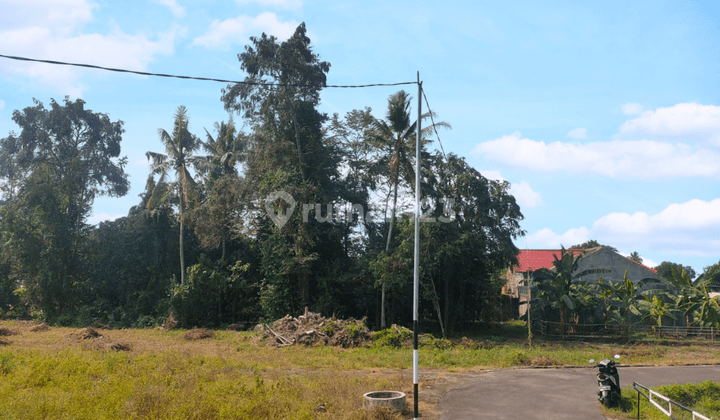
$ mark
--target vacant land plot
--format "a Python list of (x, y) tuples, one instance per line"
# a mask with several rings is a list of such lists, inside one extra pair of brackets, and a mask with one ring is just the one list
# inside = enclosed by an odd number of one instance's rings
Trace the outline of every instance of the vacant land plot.
[[(107, 330), (103, 329), (41, 328), (30, 322), (4, 321), (0, 325), (5, 330), (0, 347), (0, 418), (22, 419), (51, 418), (256, 419), (339, 419), (408, 418), (408, 414), (369, 413), (362, 409), (362, 393), (374, 390), (399, 390), (408, 393), (408, 403), (412, 402), (411, 355), (409, 348), (378, 345), (358, 348), (291, 346), (279, 348), (265, 345), (261, 333), (226, 331)], [(585, 365), (589, 359), (620, 353), (625, 364), (657, 364), (720, 363), (720, 348), (709, 345), (666, 346), (654, 344), (617, 344), (541, 342), (529, 349), (522, 341), (489, 336), (482, 339), (442, 340), (426, 339), (421, 350), (420, 408), (424, 418), (438, 418), (437, 403), (444, 391), (461, 385), (472, 377), (472, 372), (489, 368), (522, 366)]]

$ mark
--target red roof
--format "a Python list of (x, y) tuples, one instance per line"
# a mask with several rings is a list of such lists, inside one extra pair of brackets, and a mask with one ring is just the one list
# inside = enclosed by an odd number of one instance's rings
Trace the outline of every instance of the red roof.
[[(518, 256), (519, 264), (512, 269), (516, 272), (525, 272), (545, 268), (550, 269), (553, 267), (554, 255), (560, 258), (561, 250), (557, 249), (555, 250), (521, 250)], [(589, 251), (586, 249), (566, 249), (566, 253), (570, 252), (576, 255), (584, 251)], [(641, 266), (654, 273), (658, 271), (654, 269), (632, 260), (629, 260)]]
[[(553, 267), (554, 255), (559, 259), (561, 255), (561, 249), (555, 250), (521, 250), (518, 256), (519, 264), (514, 269), (515, 272), (523, 272), (545, 268), (549, 269)], [(576, 255), (584, 250), (582, 249), (566, 249), (566, 251)]]

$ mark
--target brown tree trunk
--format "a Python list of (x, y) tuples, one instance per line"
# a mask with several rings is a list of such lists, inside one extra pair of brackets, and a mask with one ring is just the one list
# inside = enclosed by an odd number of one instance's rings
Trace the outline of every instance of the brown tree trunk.
[(183, 236), (184, 232), (184, 206), (183, 204), (184, 200), (183, 191), (185, 187), (181, 186), (180, 202), (179, 206), (180, 210), (180, 223), (179, 246), (180, 259), (181, 277), (181, 285), (184, 285), (184, 273), (185, 275), (184, 258)]
[[(386, 244), (386, 255), (389, 256), (389, 250), (392, 236), (393, 226), (395, 218), (396, 207), (397, 199), (397, 186), (399, 171), (399, 166), (395, 171), (394, 178), (395, 176), (393, 203), (387, 241)], [(381, 299), (381, 329), (385, 329), (386, 327), (385, 305), (386, 297), (386, 282), (384, 279), (382, 284)]]

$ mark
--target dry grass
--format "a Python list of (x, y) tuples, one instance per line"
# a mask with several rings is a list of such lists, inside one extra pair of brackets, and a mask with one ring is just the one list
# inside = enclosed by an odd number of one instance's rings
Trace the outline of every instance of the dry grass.
[[(67, 336), (80, 332), (74, 329), (51, 327), (38, 331), (32, 322), (2, 321), (0, 327), (16, 332), (11, 341), (0, 342), (0, 401), (10, 401), (11, 406), (0, 412), (10, 418), (153, 418), (353, 419), (411, 418), (410, 414), (371, 412), (362, 409), (362, 394), (374, 390), (391, 389), (407, 393), (408, 406), (412, 406), (412, 354), (409, 348), (353, 348), (291, 346), (283, 348), (268, 347), (259, 338), (260, 332), (213, 331), (212, 339), (185, 340), (185, 330), (137, 329), (97, 331), (102, 337), (68, 340)], [(720, 348), (708, 345), (676, 346), (595, 344), (542, 342), (530, 349), (519, 343), (480, 343), (467, 339), (453, 348), (429, 348), (421, 350), (420, 410), (425, 420), (439, 418), (437, 404), (446, 391), (463, 385), (479, 368), (526, 365), (539, 366), (586, 363), (588, 359), (620, 353), (624, 364), (649, 363), (668, 365), (686, 363), (720, 363)]]

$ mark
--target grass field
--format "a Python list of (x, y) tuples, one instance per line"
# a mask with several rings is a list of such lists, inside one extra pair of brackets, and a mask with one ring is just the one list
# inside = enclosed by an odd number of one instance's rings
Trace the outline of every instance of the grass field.
[[(351, 349), (295, 346), (280, 348), (266, 346), (256, 332), (216, 331), (212, 338), (190, 341), (183, 338), (186, 331), (151, 329), (98, 330), (103, 337), (83, 339), (76, 336), (77, 329), (52, 327), (41, 331), (31, 331), (32, 322), (1, 321), (0, 328), (11, 335), (0, 335), (0, 419), (36, 419), (131, 418), (154, 419), (391, 419), (410, 418), (407, 412), (403, 415), (362, 410), (362, 394), (374, 390), (397, 390), (406, 392), (408, 404), (412, 402), (411, 352), (409, 348), (381, 346)], [(444, 389), (452, 386), (448, 379), (466, 372), (501, 367), (561, 365), (586, 365), (588, 360), (618, 353), (623, 356), (623, 364), (657, 364), (720, 363), (720, 349), (701, 343), (673, 346), (654, 344), (607, 344), (537, 340), (531, 349), (522, 340), (495, 335), (485, 335), (463, 340), (426, 340), (420, 352), (421, 377), (420, 390), (420, 409), (426, 419), (438, 418), (437, 403)]]
[[(690, 384), (668, 385), (653, 388), (654, 390), (691, 410), (712, 418), (717, 419), (720, 414), (720, 383), (707, 381), (697, 384)], [(623, 390), (620, 406), (607, 411), (608, 415), (616, 418), (637, 419), (638, 405), (637, 393), (631, 386)], [(642, 397), (640, 397), (640, 420), (666, 420), (668, 417)], [(679, 420), (686, 419), (692, 419), (692, 414), (673, 407), (673, 416)], [(666, 410), (668, 405), (664, 404)]]

